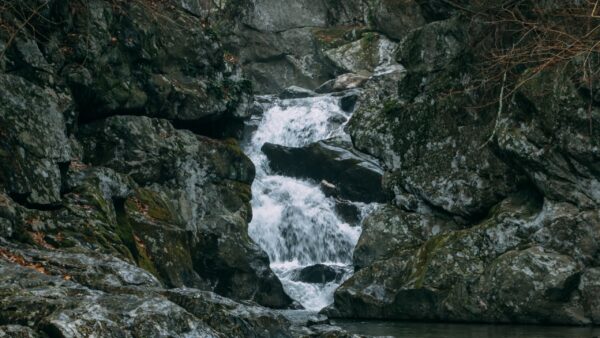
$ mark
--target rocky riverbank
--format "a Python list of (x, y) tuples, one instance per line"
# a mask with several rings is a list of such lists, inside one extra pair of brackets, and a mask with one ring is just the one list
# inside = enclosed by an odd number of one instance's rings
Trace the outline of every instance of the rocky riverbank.
[[(518, 67), (487, 81), (482, 81), (483, 48), (485, 23), (475, 17), (475, 3), (428, 0), (373, 0), (225, 1), (220, 9), (204, 1), (110, 0), (28, 0), (0, 2), (0, 336), (17, 337), (241, 337), (348, 336), (321, 317), (298, 318), (273, 310), (297, 307), (271, 269), (268, 256), (248, 235), (255, 167), (238, 145), (245, 121), (260, 108), (251, 105), (253, 93), (282, 93), (282, 97), (308, 97), (325, 93), (340, 98), (341, 111), (354, 114), (346, 126), (348, 135), (297, 147), (267, 144), (262, 148), (275, 172), (320, 182), (325, 195), (334, 198), (337, 215), (353, 226), (361, 220), (352, 202), (385, 203), (361, 223), (362, 233), (352, 258), (356, 273), (336, 290), (334, 304), (323, 311), (331, 317), (505, 323), (600, 324), (600, 132), (597, 52), (570, 57), (569, 62)], [(523, 1), (519, 10), (531, 18), (563, 7), (565, 3)], [(320, 281), (339, 279), (339, 272), (315, 265), (319, 270), (301, 278)]]
[[(250, 187), (256, 170), (235, 141), (224, 137), (237, 135), (251, 98), (251, 84), (242, 78), (236, 65), (228, 62), (217, 36), (200, 19), (175, 3), (156, 1), (7, 1), (1, 4), (0, 54), (0, 336), (39, 337), (124, 337), (293, 336), (290, 321), (263, 306), (286, 309), (293, 303), (270, 268), (267, 255), (249, 238), (247, 226), (252, 216)], [(306, 328), (305, 335), (318, 333)]]

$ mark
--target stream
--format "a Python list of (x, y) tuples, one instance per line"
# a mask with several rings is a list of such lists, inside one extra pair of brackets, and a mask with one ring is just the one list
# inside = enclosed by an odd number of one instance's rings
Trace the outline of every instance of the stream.
[[(361, 232), (360, 227), (350, 225), (341, 220), (334, 210), (334, 201), (323, 194), (317, 182), (277, 175), (270, 169), (267, 157), (262, 153), (261, 148), (267, 142), (285, 146), (300, 147), (317, 141), (344, 134), (343, 127), (350, 116), (339, 107), (339, 97), (325, 95), (310, 98), (281, 100), (271, 97), (260, 97), (264, 113), (254, 121), (255, 129), (247, 138), (243, 148), (256, 166), (257, 175), (253, 185), (253, 219), (249, 226), (249, 234), (269, 256), (272, 269), (281, 280), (286, 292), (306, 309), (317, 311), (332, 303), (334, 290), (353, 273), (352, 262), (352, 253)], [(335, 280), (324, 283), (308, 283), (298, 279), (302, 269), (317, 264), (323, 264), (332, 268), (339, 273)], [(357, 203), (364, 216), (374, 206)]]

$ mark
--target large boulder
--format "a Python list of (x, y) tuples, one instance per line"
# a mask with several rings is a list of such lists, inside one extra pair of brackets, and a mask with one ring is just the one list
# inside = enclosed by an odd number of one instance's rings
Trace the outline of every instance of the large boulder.
[(361, 226), (363, 230), (355, 249), (353, 259), (354, 265), (356, 270), (366, 267), (379, 260), (390, 258), (399, 250), (404, 250), (418, 247), (433, 236), (452, 230), (456, 230), (458, 226), (451, 220), (445, 219), (439, 215), (425, 214), (412, 212), (408, 212), (391, 205), (386, 205), (376, 210), (364, 220)]
[[(255, 0), (239, 5), (237, 1), (229, 1), (225, 13), (237, 13), (235, 18), (228, 16), (221, 20), (227, 34), (227, 49), (239, 57), (240, 62), (246, 73), (253, 81), (258, 92), (270, 94), (277, 93), (291, 85), (297, 85), (311, 89), (343, 73), (350, 71), (369, 74), (383, 62), (391, 60), (388, 57), (395, 44), (389, 40), (400, 41), (412, 30), (425, 24), (425, 16), (429, 15), (429, 8), (423, 13), (424, 6), (429, 5), (413, 0), (347, 0), (343, 1), (317, 0), (286, 1)], [(447, 5), (437, 4), (434, 8), (447, 8)]]
[[(590, 313), (584, 312), (578, 289), (581, 275), (580, 267), (571, 256), (531, 244), (533, 235), (543, 227), (544, 219), (551, 219), (533, 195), (516, 195), (509, 198), (496, 208), (492, 216), (472, 228), (440, 233), (419, 244), (418, 240), (405, 245), (399, 244), (394, 253), (387, 258), (379, 259), (359, 271), (335, 292), (335, 309), (329, 310), (331, 314), (351, 317), (401, 319), (505, 322), (583, 324), (592, 322)], [(384, 235), (390, 231), (381, 228), (380, 233)]]
[[(251, 305), (243, 305), (210, 293), (192, 289), (178, 290), (164, 290), (160, 288), (141, 288), (138, 284), (122, 291), (114, 290), (110, 293), (84, 287), (77, 283), (75, 277), (57, 275), (40, 265), (33, 266), (22, 260), (12, 264), (0, 259), (0, 296), (0, 321), (11, 323), (24, 322), (29, 327), (21, 327), (14, 325), (0, 327), (0, 333), (9, 333), (8, 337), (45, 337), (47, 333), (67, 337), (76, 337), (82, 335), (98, 335), (110, 337), (132, 336), (211, 337), (249, 336), (260, 337), (292, 337), (289, 329), (290, 323), (284, 318), (268, 310)], [(13, 279), (18, 279), (24, 282), (14, 284)], [(3, 249), (2, 254), (15, 254)]]
[(359, 40), (345, 44), (341, 46), (324, 51), (325, 56), (338, 68), (344, 72), (348, 72), (362, 74), (369, 74), (375, 71), (378, 66), (384, 65), (393, 62), (393, 56), (397, 45), (383, 36), (372, 32), (365, 32)]
[[(296, 85), (312, 89), (335, 76), (338, 70), (322, 54), (319, 47), (322, 30), (326, 31), (331, 27), (341, 27), (331, 34), (338, 36), (357, 28), (361, 29), (365, 9), (361, 0), (346, 1), (306, 0), (287, 2), (264, 0), (257, 0), (247, 3), (235, 18), (227, 17), (222, 20), (222, 27), (226, 34), (226, 48), (237, 57), (248, 78), (252, 80), (255, 90), (260, 93), (275, 94), (292, 85)], [(228, 7), (237, 7), (237, 2), (229, 2)], [(353, 37), (342, 38), (347, 41), (353, 41)]]
[[(598, 173), (600, 166), (600, 151), (597, 146), (600, 138), (591, 126), (597, 125), (600, 121), (600, 111), (590, 103), (590, 99), (581, 94), (581, 84), (587, 81), (572, 68), (553, 68), (534, 75), (527, 73), (522, 76), (527, 79), (515, 99), (514, 107), (500, 121), (498, 131), (497, 140), (500, 151), (514, 165), (521, 169), (544, 195), (553, 200), (569, 202), (583, 208), (597, 208), (600, 202), (599, 190), (600, 180)], [(548, 91), (552, 91), (552, 97), (548, 97)]]
[(304, 0), (289, 2), (285, 2), (274, 0), (252, 0), (252, 8), (244, 19), (244, 23), (256, 30), (267, 32), (278, 32), (285, 31), (296, 28), (309, 27), (319, 27), (326, 26), (328, 22), (328, 9), (325, 1), (321, 0)]
[[(138, 2), (129, 2), (122, 5), (124, 14), (112, 11), (111, 5), (104, 1), (94, 1), (77, 15), (64, 18), (70, 22), (66, 33), (76, 37), (62, 73), (72, 90), (84, 119), (93, 119), (106, 114), (126, 112), (144, 112), (148, 115), (172, 119), (193, 120), (213, 115), (222, 115), (232, 110), (243, 96), (226, 94), (246, 91), (246, 85), (223, 76), (226, 70), (222, 51), (215, 37), (204, 31), (196, 18), (174, 9), (156, 15), (161, 8), (149, 8)], [(88, 27), (86, 37), (81, 36), (80, 27)], [(68, 13), (73, 9), (63, 6), (59, 9)]]
[[(418, 3), (411, 0), (396, 1), (380, 0), (350, 0), (346, 1), (306, 0), (287, 2), (264, 0), (255, 0), (247, 3), (234, 19), (228, 17), (224, 19), (227, 35), (227, 49), (237, 56), (248, 77), (253, 80), (256, 89), (259, 93), (270, 94), (278, 93), (289, 85), (297, 85), (311, 89), (343, 73), (350, 71), (368, 75), (381, 64), (390, 61), (390, 52), (396, 46), (391, 40), (401, 40), (411, 29), (422, 26), (425, 22)], [(237, 2), (231, 2), (230, 7), (237, 7)], [(237, 21), (237, 25), (231, 25), (231, 21)]]
[[(439, 321), (548, 323), (578, 325), (597, 323), (597, 297), (593, 296), (600, 240), (597, 187), (598, 181), (598, 137), (589, 128), (598, 122), (598, 110), (589, 83), (589, 74), (581, 71), (581, 60), (575, 59), (571, 64), (513, 74), (519, 86), (509, 97), (501, 97), (501, 82), (491, 92), (476, 87), (477, 69), (470, 67), (477, 57), (468, 43), (465, 28), (456, 17), (447, 20), (436, 21), (410, 32), (400, 44), (397, 57), (404, 69), (374, 75), (367, 83), (348, 127), (355, 146), (381, 160), (385, 168), (384, 187), (394, 194), (393, 204), (380, 209), (365, 220), (354, 258), (358, 271), (336, 291), (334, 304), (326, 313), (343, 317)], [(481, 105), (481, 99), (495, 97), (492, 105)]]
[(306, 283), (319, 284), (324, 284), (337, 281), (338, 283), (348, 271), (345, 267), (332, 266), (323, 264), (316, 264), (306, 267), (305, 267), (296, 272), (297, 276), (294, 277), (294, 280)]
[(27, 30), (16, 30), (17, 34), (13, 39), (4, 29), (0, 33), (5, 41), (16, 40), (6, 51), (8, 65), (20, 75), (51, 86), (58, 84), (68, 87), (72, 93), (81, 120), (87, 121), (117, 114), (143, 114), (171, 119), (196, 120), (211, 117), (233, 117), (242, 114), (249, 97), (250, 84), (238, 78), (235, 71), (224, 62), (224, 53), (217, 36), (202, 26), (198, 17), (191, 15), (181, 7), (164, 3), (122, 2), (117, 5), (101, 0), (95, 0), (82, 5), (67, 1), (53, 0), (44, 3), (34, 0), (27, 0), (14, 5), (10, 11), (2, 11), (8, 28), (26, 25), (19, 18), (32, 16), (27, 23), (44, 31), (44, 37), (27, 35)]
[(60, 203), (61, 197), (60, 193), (62, 181), (61, 172), (61, 165), (69, 162), (71, 157), (71, 150), (66, 131), (66, 123), (64, 117), (72, 108), (70, 96), (47, 88), (40, 87), (20, 77), (6, 74), (0, 74), (0, 133), (0, 182), (5, 185), (8, 192), (22, 202), (37, 205), (50, 205)]
[(370, 2), (370, 15), (371, 23), (376, 29), (384, 34), (388, 37), (397, 40), (401, 40), (413, 29), (425, 24), (425, 20), (422, 13), (421, 8), (415, 0), (375, 0)]
[(85, 126), (80, 133), (86, 155), (84, 161), (95, 166), (104, 166), (131, 177), (142, 187), (116, 205), (117, 221), (134, 247), (139, 241), (151, 265), (166, 284), (174, 287), (214, 285), (215, 292), (239, 299), (253, 299), (265, 305), (280, 307), (288, 305), (291, 301), (285, 294), (279, 281), (268, 267), (269, 263), (266, 254), (251, 241), (247, 233), (247, 223), (251, 218), (250, 197), (250, 184), (254, 177), (254, 166), (238, 147), (175, 129), (169, 122), (142, 117), (126, 117), (118, 116)]
[[(397, 57), (407, 68), (399, 68), (375, 76), (366, 84), (365, 89), (348, 126), (354, 144), (358, 149), (381, 159), (387, 170), (385, 185), (395, 196), (395, 202), (406, 209), (415, 210), (426, 204), (464, 218), (477, 218), (485, 215), (490, 208), (513, 190), (515, 182), (510, 167), (498, 158), (489, 147), (484, 146), (494, 126), (491, 111), (473, 112), (468, 108), (477, 104), (467, 90), (457, 89), (466, 86), (463, 80), (464, 62), (468, 57), (465, 45), (456, 38), (463, 29), (458, 21), (453, 20), (442, 22), (436, 22), (413, 31), (403, 42)], [(450, 90), (456, 90), (456, 95), (439, 95)], [(436, 37), (421, 39), (416, 37), (428, 35)]]
[(353, 149), (351, 144), (341, 138), (336, 138), (319, 142), (300, 148), (288, 147), (267, 143), (262, 147), (262, 151), (267, 155), (270, 167), (275, 171), (289, 176), (309, 178), (319, 181), (326, 180), (336, 185), (340, 197), (354, 201), (369, 202), (382, 202), (387, 200), (381, 185), (383, 171), (374, 159)]
[(334, 71), (331, 66), (320, 62), (320, 58), (311, 52), (315, 49), (315, 39), (312, 32), (313, 28), (309, 27), (293, 29), (277, 33), (255, 31), (246, 27), (240, 27), (231, 38), (227, 41), (226, 48), (234, 52), (244, 70), (244, 74), (251, 80), (255, 91), (259, 93), (275, 94), (292, 85), (304, 87), (311, 89), (330, 78)]

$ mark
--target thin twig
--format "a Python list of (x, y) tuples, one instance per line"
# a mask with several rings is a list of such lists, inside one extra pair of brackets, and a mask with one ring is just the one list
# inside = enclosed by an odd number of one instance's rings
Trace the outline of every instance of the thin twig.
[(507, 71), (505, 71), (503, 75), (503, 80), (500, 92), (499, 99), (499, 106), (495, 123), (494, 128), (492, 133), (486, 142), (479, 148), (480, 150), (483, 148), (493, 140), (497, 132), (497, 131), (499, 124), (500, 119), (503, 111), (504, 101), (504, 94), (507, 77)]

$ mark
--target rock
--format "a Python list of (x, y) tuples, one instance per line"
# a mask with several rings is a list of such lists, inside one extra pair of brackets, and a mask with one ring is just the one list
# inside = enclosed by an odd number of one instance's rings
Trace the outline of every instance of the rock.
[(352, 226), (359, 225), (362, 217), (361, 211), (357, 205), (349, 201), (337, 199), (335, 201), (335, 208), (336, 212), (341, 219), (346, 222)]
[(361, 336), (348, 333), (348, 332), (337, 326), (326, 324), (322, 324), (320, 325), (314, 325), (309, 328), (306, 333), (302, 333), (304, 337), (317, 337), (338, 338), (357, 338)]
[(6, 185), (7, 192), (25, 203), (41, 205), (59, 204), (61, 199), (60, 193), (62, 181), (60, 165), (70, 162), (71, 150), (66, 134), (66, 124), (63, 116), (71, 108), (71, 99), (68, 95), (59, 93), (49, 88), (43, 88), (14, 75), (0, 74), (0, 104), (3, 108), (0, 112), (0, 158), (3, 164), (0, 168), (0, 181)]
[(279, 1), (267, 0), (253, 0), (253, 9), (243, 22), (256, 30), (268, 32), (279, 32), (302, 27), (321, 27), (327, 25), (327, 9), (325, 1), (319, 0), (302, 0), (291, 3), (283, 3)]
[(340, 197), (355, 201), (367, 202), (382, 201), (388, 199), (381, 188), (382, 172), (377, 163), (370, 158), (352, 149), (350, 144), (340, 139), (333, 139), (315, 143), (303, 148), (286, 147), (267, 143), (261, 149), (269, 158), (271, 168), (286, 175), (297, 177), (311, 178), (317, 180), (326, 180), (336, 185), (340, 192)]
[[(366, 85), (357, 108), (348, 125), (348, 130), (357, 149), (379, 158), (389, 172), (385, 175), (384, 186), (395, 195), (395, 204), (409, 210), (416, 210), (424, 205), (442, 209), (447, 212), (467, 219), (480, 217), (515, 188), (517, 175), (487, 147), (483, 148), (494, 126), (491, 110), (488, 118), (483, 118), (486, 112), (480, 111), (476, 114), (465, 108), (474, 105), (473, 98), (462, 91), (457, 95), (440, 97), (439, 93), (462, 87), (460, 54), (467, 48), (458, 42), (455, 31), (461, 31), (459, 24), (454, 21), (432, 23), (416, 30), (404, 40), (399, 52), (402, 61), (412, 68), (401, 68), (372, 77)], [(421, 41), (415, 37), (433, 35)], [(446, 34), (453, 38), (445, 39)], [(436, 69), (444, 69), (441, 73)], [(445, 51), (436, 56), (441, 50)]]
[[(304, 0), (288, 4), (267, 0), (251, 1), (236, 19), (226, 18), (224, 26), (230, 27), (227, 33), (228, 39), (226, 48), (239, 56), (240, 62), (245, 72), (255, 85), (255, 90), (260, 93), (278, 93), (292, 84), (312, 89), (337, 76), (343, 71), (338, 65), (332, 64), (326, 54), (332, 49), (354, 42), (375, 29), (367, 25), (367, 18), (371, 12), (366, 2), (358, 0), (344, 1)], [(364, 59), (372, 59), (365, 54)], [(230, 24), (235, 20), (237, 24)]]
[(548, 249), (573, 258), (581, 265), (588, 265), (593, 264), (597, 259), (596, 251), (600, 244), (600, 216), (595, 210), (580, 210), (572, 204), (561, 202), (554, 202), (546, 200), (544, 207), (544, 214), (546, 217), (541, 220), (543, 227), (536, 232), (532, 238), (536, 244), (540, 245)]
[(461, 62), (461, 58), (465, 58), (465, 54), (469, 49), (464, 45), (467, 40), (465, 28), (457, 16), (447, 20), (434, 22), (411, 31), (401, 42), (396, 60), (412, 72), (419, 73), (429, 73), (444, 69), (450, 64)]
[(310, 90), (303, 88), (295, 86), (287, 87), (284, 91), (279, 94), (279, 98), (282, 99), (294, 99), (311, 97), (316, 95), (316, 93)]
[[(76, 29), (85, 26), (87, 39), (76, 39), (72, 47), (73, 52), (67, 56), (62, 73), (73, 93), (83, 120), (92, 120), (117, 113), (130, 112), (136, 113), (143, 112), (148, 115), (181, 120), (194, 120), (233, 113), (239, 104), (248, 101), (249, 85), (226, 74), (223, 53), (217, 40), (203, 30), (198, 18), (188, 14), (177, 8), (162, 11), (162, 17), (152, 13), (160, 8), (149, 9), (142, 4), (131, 2), (123, 5), (122, 12), (115, 12), (111, 4), (101, 1), (94, 1), (93, 5), (81, 7), (79, 15), (71, 16), (68, 9), (62, 12), (66, 17), (56, 18), (58, 22), (73, 21), (72, 30), (65, 33), (78, 36), (82, 33)], [(222, 95), (226, 92), (236, 95)], [(187, 33), (181, 34), (182, 28)]]
[(9, 252), (11, 256), (18, 257), (32, 266), (44, 267), (42, 271), (46, 274), (57, 276), (67, 276), (68, 280), (76, 281), (77, 283), (87, 287), (108, 292), (118, 290), (145, 288), (151, 289), (163, 287), (161, 282), (149, 272), (130, 263), (113, 256), (85, 251), (77, 252), (59, 252), (30, 248), (21, 248), (13, 244), (2, 243), (4, 252)]
[(269, 309), (263, 308), (254, 304), (241, 304), (215, 294), (210, 292), (205, 292), (189, 289), (173, 289), (164, 292), (167, 298), (198, 318), (200, 318), (212, 327), (218, 330), (228, 337), (282, 337), (280, 338), (293, 337), (290, 333), (290, 322), (284, 317)]
[(381, 0), (372, 2), (371, 13), (372, 24), (382, 33), (388, 37), (397, 40), (401, 40), (412, 30), (425, 24), (425, 20), (422, 15), (421, 8), (418, 4), (418, 1), (408, 0)]
[[(392, 216), (373, 216), (365, 221), (365, 227), (354, 258), (369, 258), (361, 269), (336, 291), (334, 308), (327, 309), (327, 313), (333, 316), (388, 319), (501, 322), (584, 324), (592, 322), (593, 305), (589, 305), (591, 300), (580, 294), (581, 270), (575, 260), (569, 256), (534, 244), (536, 234), (555, 216), (542, 206), (538, 197), (533, 193), (511, 196), (495, 208), (493, 214), (474, 227), (464, 229), (448, 228), (436, 235), (417, 233), (422, 231), (420, 224), (400, 221)], [(396, 239), (396, 244), (378, 252), (379, 258), (373, 255), (384, 237)], [(401, 225), (413, 231), (394, 234)], [(443, 222), (439, 216), (430, 216), (430, 222)], [(379, 225), (375, 220), (380, 217), (386, 224)], [(424, 219), (423, 215), (413, 214), (414, 219)], [(377, 234), (383, 237), (371, 237)]]
[(343, 74), (335, 78), (324, 83), (315, 90), (315, 92), (320, 93), (327, 93), (343, 91), (360, 87), (369, 79), (364, 76), (356, 74), (350, 73), (346, 73), (348, 74)]
[(469, 4), (469, 2), (465, 0), (459, 0), (451, 4), (443, 0), (415, 0), (421, 8), (421, 12), (423, 16), (427, 22), (439, 21), (449, 19), (453, 15), (460, 11), (459, 8)]
[(5, 338), (36, 338), (41, 337), (36, 332), (27, 327), (22, 326), (18, 325), (5, 325), (0, 327), (0, 337)]
[[(509, 117), (500, 121), (497, 140), (501, 153), (509, 158), (512, 164), (523, 170), (541, 192), (551, 200), (568, 202), (583, 208), (597, 208), (600, 201), (597, 188), (600, 183), (600, 178), (597, 173), (600, 156), (597, 146), (598, 137), (589, 133), (589, 125), (599, 123), (600, 113), (596, 108), (589, 111), (589, 100), (578, 93), (577, 71), (573, 69), (564, 69), (556, 67), (540, 73), (525, 83)], [(544, 93), (551, 89), (555, 94), (549, 97)]]
[(359, 97), (359, 93), (349, 93), (345, 95), (340, 99), (340, 106), (343, 110), (347, 112), (351, 112), (353, 111), (355, 107)]
[[(6, 264), (3, 260), (0, 264), (1, 277), (0, 282), (0, 292), (4, 295), (0, 301), (0, 306), (3, 322), (26, 322), (30, 326), (65, 337), (95, 334), (106, 336), (125, 336), (129, 335), (150, 336), (164, 334), (174, 337), (195, 336), (205, 336), (218, 337), (218, 333), (183, 309), (163, 298), (153, 295), (140, 296), (128, 294), (116, 295), (88, 289), (59, 277), (45, 275), (28, 268)], [(17, 278), (27, 282), (18, 284), (12, 283), (11, 278)]]
[(297, 281), (308, 283), (323, 284), (335, 281), (339, 281), (343, 276), (346, 272), (343, 268), (336, 267), (322, 264), (317, 264), (300, 269), (298, 273)]
[[(19, 321), (26, 318), (28, 327), (66, 337), (95, 334), (103, 336), (139, 336), (150, 337), (164, 335), (172, 337), (223, 337), (242, 336), (265, 337), (291, 337), (290, 324), (286, 319), (269, 310), (253, 305), (244, 305), (218, 296), (213, 293), (190, 289), (163, 290), (159, 288), (106, 292), (89, 289), (60, 276), (55, 276), (39, 267), (39, 271), (0, 260), (0, 292), (3, 296), (0, 300), (1, 320), (10, 322)], [(24, 337), (42, 337), (29, 328), (12, 325), (0, 327), (0, 334), (8, 331), (10, 337), (20, 334)], [(24, 282), (17, 284), (11, 282), (16, 278)]]
[[(287, 308), (292, 302), (269, 267), (268, 257), (247, 235), (247, 225), (251, 218), (250, 187), (256, 170), (234, 140), (219, 141), (174, 127), (223, 136), (252, 113), (249, 107), (251, 84), (242, 77), (234, 57), (225, 53), (214, 29), (189, 12), (196, 10), (182, 3), (92, 0), (80, 3), (65, 1), (10, 0), (0, 4), (0, 208), (0, 337), (177, 337), (292, 337), (288, 321), (257, 304)], [(186, 296), (172, 297), (182, 304), (169, 299), (184, 286)], [(216, 295), (213, 291), (245, 302), (241, 304)], [(198, 311), (210, 307), (212, 312)]]
[(405, 250), (418, 247), (435, 235), (458, 229), (459, 227), (450, 220), (445, 219), (429, 214), (424, 214), (405, 211), (393, 206), (388, 205), (376, 210), (365, 219), (361, 226), (363, 230), (354, 252), (353, 261), (355, 269), (359, 270), (380, 260), (392, 257), (399, 250)]
[(320, 187), (324, 194), (328, 197), (334, 197), (339, 195), (340, 193), (338, 188), (336, 185), (325, 180), (320, 181)]
[(586, 313), (589, 313), (591, 318), (594, 323), (600, 322), (600, 302), (597, 295), (600, 290), (600, 270), (597, 268), (591, 268), (583, 272), (581, 276), (581, 281), (580, 288), (582, 292), (583, 297), (585, 300), (583, 305)]
[(361, 39), (341, 46), (333, 49), (326, 50), (324, 53), (330, 61), (343, 71), (360, 74), (370, 74), (380, 65), (393, 62), (393, 54), (397, 45), (393, 42), (382, 36), (375, 33), (365, 33)]
[[(590, 319), (584, 317), (581, 306), (573, 298), (580, 282), (581, 274), (576, 264), (571, 258), (547, 251), (539, 247), (534, 247), (521, 251), (512, 251), (500, 257), (492, 263), (479, 285), (483, 293), (489, 297), (481, 307), (489, 307), (488, 312), (500, 312), (500, 314), (493, 314), (503, 320), (502, 316), (507, 316), (506, 320), (517, 316), (521, 322), (536, 323), (550, 322), (557, 323), (587, 324), (591, 323)], [(504, 309), (495, 304), (510, 304), (511, 312), (507, 314)]]
[(184, 286), (204, 288), (208, 285), (216, 285), (213, 290), (220, 294), (238, 299), (252, 299), (262, 304), (277, 307), (284, 307), (292, 302), (269, 267), (268, 257), (247, 235), (247, 223), (250, 219), (250, 184), (254, 177), (254, 165), (237, 147), (176, 129), (166, 121), (143, 117), (117, 116), (83, 127), (80, 134), (86, 155), (85, 161), (95, 166), (105, 166), (132, 177), (136, 183), (147, 188), (139, 188), (129, 197), (116, 206), (117, 219), (130, 243), (149, 265), (150, 269), (172, 288)]
[(236, 37), (226, 44), (227, 50), (236, 51), (245, 74), (252, 82), (254, 90), (261, 94), (268, 94), (279, 93), (286, 88), (293, 85), (311, 89), (333, 77), (335, 70), (333, 66), (322, 61), (322, 57), (316, 52), (318, 43), (311, 27), (297, 28), (277, 33), (257, 31), (242, 25), (232, 33)]

